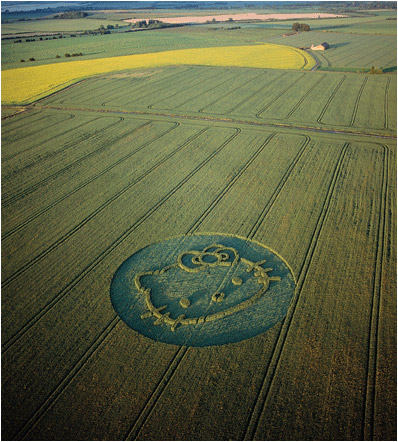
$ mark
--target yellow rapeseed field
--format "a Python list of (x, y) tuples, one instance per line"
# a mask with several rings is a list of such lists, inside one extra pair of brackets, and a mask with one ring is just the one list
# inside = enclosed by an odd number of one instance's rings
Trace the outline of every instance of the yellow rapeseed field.
[(311, 69), (315, 64), (314, 59), (304, 51), (287, 46), (271, 44), (264, 44), (260, 45), (188, 49), (122, 56), (88, 60), (81, 60), (6, 70), (2, 72), (2, 102), (6, 104), (24, 103), (32, 101), (56, 91), (83, 78), (100, 74), (128, 69), (157, 67), (161, 66), (186, 64), (188, 65), (231, 66), (278, 69)]

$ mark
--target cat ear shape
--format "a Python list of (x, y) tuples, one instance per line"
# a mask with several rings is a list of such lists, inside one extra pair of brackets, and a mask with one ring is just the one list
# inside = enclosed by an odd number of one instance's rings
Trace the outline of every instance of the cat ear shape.
[(231, 266), (237, 263), (239, 259), (239, 254), (234, 248), (225, 246), (221, 244), (213, 244), (206, 247), (201, 251), (194, 250), (185, 252), (178, 256), (178, 265), (181, 269), (191, 273), (196, 273), (209, 267), (224, 266)]
[(206, 267), (202, 265), (201, 266), (199, 258), (201, 252), (193, 250), (191, 251), (185, 252), (179, 255), (177, 261), (179, 267), (183, 270), (190, 273), (198, 273)]

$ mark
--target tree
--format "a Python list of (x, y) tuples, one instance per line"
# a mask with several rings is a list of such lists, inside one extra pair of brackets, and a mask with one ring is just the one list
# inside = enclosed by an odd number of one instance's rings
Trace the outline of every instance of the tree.
[(294, 22), (296, 23), (293, 23), (292, 28), (293, 31), (299, 31), (300, 29), (300, 24), (298, 22)]
[(310, 26), (307, 24), (303, 23), (301, 24), (297, 22), (294, 22), (292, 26), (292, 30), (297, 32), (300, 31), (310, 31)]

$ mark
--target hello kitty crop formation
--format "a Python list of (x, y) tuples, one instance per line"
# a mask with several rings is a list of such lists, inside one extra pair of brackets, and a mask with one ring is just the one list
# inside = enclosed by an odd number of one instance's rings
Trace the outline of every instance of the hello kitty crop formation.
[[(232, 247), (228, 247), (221, 244), (212, 244), (201, 250), (191, 250), (181, 253), (177, 258), (176, 262), (161, 269), (143, 272), (138, 273), (134, 278), (134, 283), (139, 293), (143, 295), (145, 300), (146, 311), (141, 315), (141, 319), (155, 317), (154, 325), (160, 325), (164, 324), (169, 327), (173, 333), (178, 326), (191, 326), (214, 321), (239, 312), (249, 307), (257, 302), (266, 292), (272, 282), (276, 282), (281, 280), (280, 276), (271, 276), (267, 274), (274, 269), (261, 267), (265, 264), (266, 260), (254, 262), (246, 258), (240, 257), (238, 251)], [(188, 317), (183, 313), (174, 318), (170, 315), (173, 313), (167, 310), (167, 304), (159, 307), (155, 306), (151, 297), (151, 288), (145, 286), (142, 281), (145, 276), (162, 275), (173, 269), (180, 269), (188, 273), (199, 273), (219, 266), (236, 268), (240, 262), (245, 265), (247, 273), (252, 273), (260, 287), (250, 298), (224, 310), (207, 315), (192, 317)], [(225, 294), (221, 291), (217, 291), (208, 296), (212, 303), (216, 303), (221, 305), (225, 298)], [(180, 298), (179, 304), (183, 309), (188, 309), (191, 305), (188, 297)], [(241, 277), (233, 276), (230, 280), (234, 286), (241, 286), (243, 282)]]

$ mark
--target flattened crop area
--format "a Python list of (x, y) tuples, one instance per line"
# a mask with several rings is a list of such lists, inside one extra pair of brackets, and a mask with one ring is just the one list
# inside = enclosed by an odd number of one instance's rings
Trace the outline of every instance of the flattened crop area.
[[(396, 87), (392, 77), (215, 67), (173, 66), (133, 77), (100, 77), (79, 83), (2, 122), (2, 188), (3, 440), (358, 440), (395, 439), (395, 246), (396, 154), (395, 137)], [(296, 290), (285, 318), (266, 332), (242, 341), (218, 346), (177, 346), (152, 340), (128, 327), (113, 309), (110, 299), (111, 280), (122, 263), (141, 248), (174, 237), (211, 233), (230, 235), (263, 244), (283, 258), (295, 276)]]

